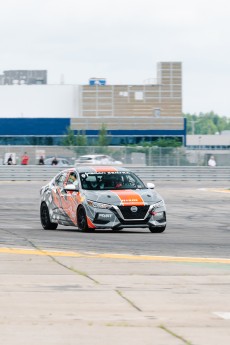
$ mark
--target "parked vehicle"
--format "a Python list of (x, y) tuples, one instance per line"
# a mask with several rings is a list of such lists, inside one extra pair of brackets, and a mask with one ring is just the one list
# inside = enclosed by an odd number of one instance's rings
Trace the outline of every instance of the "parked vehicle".
[(121, 230), (125, 228), (147, 228), (154, 233), (160, 233), (164, 231), (166, 227), (166, 209), (164, 201), (160, 195), (154, 190), (154, 184), (150, 183), (144, 184), (139, 177), (129, 170), (121, 167), (100, 166), (90, 167), (81, 166), (75, 169), (73, 168), (64, 170), (57, 175), (46, 185), (41, 190), (40, 218), (43, 229), (56, 229), (59, 224), (70, 226), (74, 226), (83, 231), (92, 231), (96, 229), (106, 229)]
[(66, 158), (52, 157), (53, 158), (48, 158), (44, 160), (44, 164), (47, 165), (51, 165), (49, 166), (53, 165), (65, 167), (71, 166), (71, 164)]
[(77, 166), (81, 164), (89, 165), (93, 164), (94, 165), (122, 165), (123, 163), (114, 159), (111, 156), (99, 154), (97, 155), (85, 155), (81, 156), (76, 160), (75, 161), (75, 166)]

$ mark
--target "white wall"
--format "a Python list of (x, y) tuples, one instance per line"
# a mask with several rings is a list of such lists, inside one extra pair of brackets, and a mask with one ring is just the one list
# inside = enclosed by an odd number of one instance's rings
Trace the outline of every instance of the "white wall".
[(25, 118), (29, 117), (34, 118), (64, 118), (79, 117), (79, 86), (71, 85), (0, 85), (0, 118), (10, 118), (14, 117)]
[(187, 135), (187, 145), (195, 145), (199, 146), (206, 145), (210, 146), (221, 145), (230, 145), (230, 135)]

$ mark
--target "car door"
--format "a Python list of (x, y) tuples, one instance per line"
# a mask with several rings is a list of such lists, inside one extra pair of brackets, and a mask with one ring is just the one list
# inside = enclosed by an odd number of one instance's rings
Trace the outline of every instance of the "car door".
[(63, 193), (64, 183), (66, 179), (67, 175), (67, 173), (66, 172), (62, 172), (55, 178), (54, 183), (52, 189), (52, 196), (53, 202), (55, 205), (54, 213), (57, 215), (58, 219), (62, 219), (63, 217)]
[(77, 174), (75, 174), (76, 178), (75, 182), (70, 182), (69, 175), (73, 173), (70, 171), (66, 175), (62, 185), (59, 190), (59, 193), (61, 201), (61, 206), (63, 213), (66, 217), (66, 221), (71, 225), (76, 225), (77, 221), (76, 216), (76, 211), (78, 203), (79, 193), (79, 191), (75, 190), (69, 190), (65, 189), (65, 186), (69, 184), (73, 184), (75, 187), (79, 187), (78, 180), (79, 182), (79, 178)]

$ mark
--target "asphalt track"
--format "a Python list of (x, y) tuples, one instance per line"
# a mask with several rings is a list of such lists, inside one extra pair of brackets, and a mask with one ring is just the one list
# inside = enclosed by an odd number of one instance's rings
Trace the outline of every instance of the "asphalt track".
[(0, 245), (8, 247), (51, 249), (69, 251), (128, 254), (160, 256), (230, 258), (229, 242), (230, 230), (229, 214), (230, 206), (230, 192), (228, 183), (220, 182), (211, 182), (204, 184), (204, 182), (183, 182), (179, 183), (173, 182), (156, 183), (156, 188), (164, 198), (167, 206), (167, 228), (163, 234), (152, 234), (146, 229), (130, 229), (115, 233), (109, 230), (90, 233), (83, 233), (72, 227), (59, 226), (56, 231), (41, 231), (39, 216), (39, 192), (42, 182), (1, 182), (0, 207)]
[(131, 229), (115, 233), (111, 231), (97, 231), (93, 233), (82, 233), (75, 228), (61, 227), (54, 231), (42, 231), (39, 219), (39, 192), (42, 182), (0, 182), (0, 343), (6, 345), (38, 345), (42, 344), (49, 345), (128, 345), (175, 345), (183, 344), (198, 345), (224, 345), (230, 343), (230, 226), (229, 218), (230, 202), (230, 192), (228, 182), (155, 182), (157, 189), (166, 201), (168, 216), (167, 230), (161, 234), (153, 234), (147, 230)]

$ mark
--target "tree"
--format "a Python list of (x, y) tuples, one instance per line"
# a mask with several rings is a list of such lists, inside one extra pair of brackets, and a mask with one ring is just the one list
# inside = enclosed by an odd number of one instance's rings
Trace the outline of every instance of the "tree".
[(178, 147), (182, 146), (182, 142), (177, 138), (160, 138), (153, 142), (154, 147), (155, 146), (162, 147)]
[(225, 116), (219, 116), (212, 111), (208, 113), (199, 113), (199, 115), (193, 114), (188, 114), (190, 113), (184, 114), (184, 115), (187, 120), (187, 134), (211, 134), (220, 133), (224, 130), (229, 130), (230, 128), (230, 119)]
[(109, 144), (109, 140), (107, 136), (107, 128), (105, 124), (103, 123), (101, 126), (101, 128), (99, 132), (98, 139), (98, 145), (101, 146), (108, 146)]
[(75, 135), (73, 129), (72, 131), (70, 127), (67, 128), (67, 133), (64, 138), (62, 142), (63, 145), (66, 146), (76, 146), (77, 144), (76, 136)]
[[(138, 145), (138, 147), (140, 146), (144, 148), (145, 147), (180, 147), (182, 146), (182, 142), (179, 138), (169, 137), (161, 137), (151, 141), (141, 141)], [(137, 145), (134, 145), (134, 147), (137, 146)], [(128, 146), (130, 146), (129, 144)]]
[(76, 145), (79, 146), (87, 146), (87, 138), (84, 131), (78, 131), (78, 133), (76, 139)]

